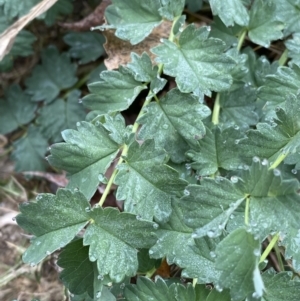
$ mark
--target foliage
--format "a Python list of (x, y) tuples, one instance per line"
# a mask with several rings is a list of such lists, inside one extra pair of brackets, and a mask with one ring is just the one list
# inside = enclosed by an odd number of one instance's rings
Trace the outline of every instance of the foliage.
[[(85, 93), (81, 103), (90, 111), (84, 121), (85, 113), (75, 101), (81, 95), (78, 90), (90, 75), (78, 80), (73, 58), (84, 64), (97, 59), (103, 52), (103, 38), (96, 32), (64, 35), (64, 39), (71, 48), (62, 54), (54, 45), (42, 50), (41, 61), (25, 81), (26, 90), (14, 85), (9, 88), (0, 103), (1, 112), (5, 112), (5, 117), (0, 119), (1, 132), (7, 134), (22, 127), (22, 137), (14, 142), (12, 157), (17, 161), (16, 170), (41, 170), (47, 168), (43, 158), (48, 142), (56, 142), (49, 149), (48, 161), (53, 168), (66, 171), (69, 181), (67, 187), (59, 189), (56, 194), (42, 193), (34, 200), (21, 205), (17, 221), (22, 228), (34, 236), (22, 259), (34, 266), (59, 249), (58, 265), (62, 268), (61, 279), (75, 300), (145, 300), (267, 301), (276, 300), (297, 301), (300, 294), (300, 193), (299, 177), (300, 161), (300, 71), (298, 46), (300, 33), (299, 20), (295, 21), (298, 1), (226, 0), (199, 1), (198, 6), (187, 0), (188, 8), (201, 14), (209, 9), (214, 17), (212, 27), (184, 24), (182, 15), (185, 4), (184, 0), (113, 0), (106, 10), (107, 25), (100, 26), (101, 30), (113, 29), (118, 38), (134, 45), (147, 47), (140, 42), (151, 39), (151, 32), (169, 19), (173, 26), (160, 42), (138, 54), (133, 51), (128, 62), (117, 69), (102, 71), (98, 80), (89, 84), (89, 94)], [(285, 39), (286, 48), (279, 59), (270, 59), (270, 53), (279, 39)], [(136, 122), (128, 125), (124, 118), (127, 110), (135, 107), (140, 105)], [(103, 207), (114, 184), (116, 188), (115, 196), (120, 208)], [(24, 8), (20, 6), (18, 12), (11, 11), (12, 2), (1, 1), (5, 14), (12, 16), (21, 13)], [(95, 193), (100, 185), (106, 185), (100, 200), (95, 202)], [(62, 141), (57, 133), (62, 130)], [(167, 266), (167, 275), (161, 270)], [(154, 61), (149, 51), (156, 55)], [(288, 58), (292, 59), (286, 67)]]

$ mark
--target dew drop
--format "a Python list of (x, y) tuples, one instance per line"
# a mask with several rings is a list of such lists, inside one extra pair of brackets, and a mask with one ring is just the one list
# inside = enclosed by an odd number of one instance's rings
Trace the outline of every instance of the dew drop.
[(215, 287), (215, 288), (218, 292), (222, 292), (223, 290), (223, 288), (219, 285), (217, 284)]
[(184, 191), (184, 195), (186, 195), (186, 196), (190, 195), (190, 191), (186, 189)]
[(211, 29), (211, 26), (207, 26), (206, 28), (208, 32), (209, 31), (210, 33)]
[(230, 179), (232, 183), (237, 183), (238, 181), (238, 177), (236, 176), (232, 176)]
[(16, 217), (14, 217), (13, 216), (12, 221), (16, 221)]
[(46, 251), (46, 255), (50, 255), (52, 253), (50, 251)]
[(80, 122), (77, 122), (76, 125), (78, 127), (81, 125)]
[(234, 219), (235, 216), (232, 214), (230, 215), (230, 219)]
[(216, 257), (216, 253), (212, 251), (211, 250), (210, 255), (213, 259), (214, 258)]
[(156, 223), (154, 223), (153, 226), (154, 229), (158, 229), (159, 225)]
[(265, 166), (268, 165), (268, 160), (267, 159), (263, 159), (261, 163), (261, 164)]
[(120, 289), (122, 289), (122, 291), (125, 287), (125, 283), (123, 283), (120, 285)]
[(187, 163), (186, 162), (185, 166), (187, 170), (190, 170), (191, 168), (191, 164)]
[(81, 104), (82, 103), (82, 99), (79, 99), (78, 102), (79, 103)]
[(213, 230), (209, 230), (207, 233), (207, 236), (211, 238), (214, 237), (215, 233)]
[(254, 156), (252, 160), (253, 160), (254, 164), (255, 163), (261, 162), (260, 161), (259, 157), (255, 156)]
[(101, 182), (104, 182), (105, 181), (105, 177), (101, 172), (98, 176), (98, 180)]
[(151, 255), (155, 252), (154, 251), (150, 249), (149, 252), (150, 256)]
[(90, 212), (91, 210), (91, 208), (90, 207), (86, 207), (85, 210), (86, 212)]
[(239, 127), (238, 125), (234, 125), (233, 127), (236, 131), (237, 129), (238, 131)]
[(260, 250), (259, 249), (255, 249), (253, 252), (254, 255), (258, 257), (259, 255), (260, 257)]
[(273, 173), (275, 176), (280, 176), (281, 174), (280, 170), (276, 169), (275, 170), (274, 168)]
[[(96, 261), (96, 257), (95, 257), (92, 255), (89, 256), (90, 261)], [(99, 277), (99, 276), (98, 275), (98, 277)]]
[(164, 129), (168, 129), (169, 127), (169, 125), (167, 124), (165, 124), (161, 127)]
[(280, 111), (280, 107), (278, 105), (275, 109), (276, 112), (279, 112)]
[(226, 144), (228, 142), (225, 140), (224, 139), (223, 144)]
[(40, 194), (39, 193), (36, 197), (37, 202), (38, 201), (42, 199), (42, 195)]
[(74, 192), (79, 192), (79, 188), (75, 187), (77, 188), (74, 188)]
[(240, 140), (238, 139), (236, 139), (235, 142), (235, 144), (239, 144)]
[(140, 215), (136, 215), (136, 219), (139, 220), (141, 220), (142, 219)]
[(297, 170), (296, 169), (292, 169), (291, 171), (293, 174), (297, 174)]
[(252, 294), (252, 297), (257, 299), (261, 297), (259, 293), (255, 292)]
[(32, 267), (34, 267), (36, 264), (33, 262), (31, 262), (30, 265)]
[(101, 292), (99, 291), (98, 293), (97, 291), (96, 298), (100, 298), (101, 296)]
[(51, 151), (51, 146), (49, 146), (47, 150), (50, 151)]
[(100, 274), (97, 276), (97, 279), (102, 280), (104, 279), (104, 276)]
[(95, 123), (95, 126), (99, 126), (100, 125), (100, 121), (97, 120)]
[(46, 156), (45, 159), (47, 162), (49, 160), (48, 156)]

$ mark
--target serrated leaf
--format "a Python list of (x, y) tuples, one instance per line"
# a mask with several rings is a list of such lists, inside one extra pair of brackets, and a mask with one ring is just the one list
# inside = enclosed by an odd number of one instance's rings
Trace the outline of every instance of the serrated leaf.
[(75, 84), (77, 80), (75, 76), (76, 66), (70, 62), (70, 59), (66, 53), (59, 54), (57, 48), (53, 46), (49, 46), (47, 49), (43, 50), (41, 57), (42, 63), (38, 65), (33, 69), (32, 74), (25, 82), (27, 88), (26, 92), (32, 96), (32, 100), (35, 101), (45, 100), (46, 102), (50, 102), (54, 100), (59, 94), (61, 90), (68, 88)]
[(96, 60), (104, 54), (104, 50), (103, 45), (105, 38), (100, 34), (96, 32), (70, 32), (63, 37), (64, 42), (72, 47), (68, 51), (72, 58), (79, 59), (79, 64), (85, 64)]
[(112, 5), (108, 6), (105, 12), (105, 17), (107, 21), (110, 25), (106, 26), (102, 26), (102, 28), (112, 28), (116, 29), (115, 35), (119, 38), (125, 40), (129, 40), (132, 45), (137, 44), (145, 39), (152, 31), (156, 27), (162, 22), (162, 18), (159, 13), (159, 9), (161, 8), (161, 1), (157, 0), (116, 0), (112, 0)]
[(276, 5), (270, 1), (256, 1), (251, 5), (250, 16), (250, 20), (248, 28), (248, 34), (250, 39), (255, 43), (261, 45), (265, 47), (269, 47), (271, 41), (281, 39), (283, 36), (282, 30), (283, 30), (285, 26), (283, 22), (279, 21), (276, 11)]
[(96, 125), (82, 121), (77, 123), (78, 130), (66, 130), (62, 132), (63, 139), (65, 140), (65, 143), (54, 144), (51, 148), (51, 155), (48, 157), (49, 163), (57, 168), (67, 171), (70, 180), (68, 186), (71, 190), (76, 188), (83, 192), (87, 199), (91, 198), (96, 190), (100, 182), (98, 176), (103, 175), (117, 154), (120, 146), (110, 139), (109, 134), (100, 122), (96, 123)]
[(102, 209), (97, 207), (88, 214), (93, 221), (88, 227), (84, 235), (84, 245), (90, 245), (89, 256), (91, 262), (97, 261), (98, 270), (100, 275), (108, 275), (114, 282), (120, 282), (126, 276), (134, 276), (138, 269), (137, 248), (148, 248), (154, 243), (155, 239), (153, 233), (155, 230), (152, 223), (148, 221), (143, 221), (136, 218), (136, 216), (128, 213), (120, 213), (117, 209), (111, 208)]
[(153, 140), (146, 140), (140, 147), (137, 142), (133, 142), (130, 146), (124, 163), (118, 166), (119, 171), (114, 182), (119, 186), (116, 195), (117, 200), (125, 200), (125, 211), (131, 212), (141, 216), (144, 219), (150, 220), (154, 217), (160, 221), (166, 221), (171, 213), (171, 198), (175, 196), (181, 195), (187, 183), (184, 180), (180, 179), (178, 174), (175, 170), (164, 164), (166, 161), (166, 154), (164, 150), (156, 148)]
[(192, 24), (185, 28), (179, 38), (178, 45), (168, 40), (163, 40), (163, 44), (152, 49), (152, 51), (157, 57), (157, 62), (164, 64), (164, 73), (168, 75), (176, 77), (176, 82), (180, 91), (185, 92), (192, 92), (197, 89), (210, 96), (212, 91), (222, 91), (227, 90), (231, 86), (232, 80), (230, 73), (235, 64), (234, 60), (222, 52), (226, 49), (225, 43), (217, 39), (212, 38), (208, 38), (209, 32), (206, 27), (197, 28)]
[(288, 50), (288, 57), (292, 59), (289, 63), (292, 64), (300, 64), (300, 33), (295, 33), (294, 32), (293, 37), (294, 38), (286, 40), (284, 44)]
[(249, 233), (244, 229), (237, 229), (219, 243), (216, 249), (216, 256), (215, 268), (221, 271), (221, 275), (215, 286), (220, 289), (225, 287), (230, 288), (231, 300), (236, 301), (242, 300), (249, 295), (256, 294), (257, 298), (261, 297), (263, 294), (264, 286), (258, 267), (258, 260), (257, 249), (260, 254), (260, 242), (254, 239), (253, 234)]
[(146, 89), (146, 85), (142, 84), (142, 83), (135, 80), (129, 69), (121, 66), (118, 71), (103, 71), (100, 75), (100, 81), (93, 83), (89, 85), (89, 89), (92, 94), (90, 94), (83, 98), (83, 102), (86, 107), (92, 110), (96, 110), (100, 114), (104, 114), (112, 112), (121, 111), (126, 110), (132, 103), (140, 92), (144, 89)]
[(39, 111), (39, 117), (37, 118), (37, 122), (40, 126), (41, 133), (48, 139), (49, 139), (53, 142), (57, 142), (62, 140), (61, 133), (65, 128), (72, 129), (76, 128), (76, 122), (84, 119), (86, 114), (84, 109), (81, 104), (78, 103), (78, 100), (81, 93), (77, 90), (73, 90), (68, 96), (67, 100), (57, 99), (50, 104), (43, 106)]
[(162, 6), (158, 11), (162, 17), (167, 19), (169, 20), (173, 20), (175, 17), (180, 16), (184, 8), (185, 4), (185, 0), (162, 0), (161, 2)]
[(30, 97), (23, 92), (19, 85), (11, 85), (5, 92), (5, 98), (0, 100), (0, 109), (1, 113), (0, 120), (0, 131), (2, 134), (6, 134), (15, 130), (20, 126), (28, 123), (35, 118), (35, 111), (38, 106), (30, 101)]
[(174, 263), (183, 269), (181, 276), (189, 278), (198, 278), (198, 282), (205, 283), (212, 282), (218, 277), (218, 273), (214, 268), (214, 259), (211, 257), (210, 252), (215, 249), (215, 243), (205, 238), (199, 239), (195, 242), (192, 236), (193, 229), (186, 226), (183, 221), (183, 215), (181, 211), (175, 203), (173, 203), (173, 208), (172, 213), (168, 222), (164, 224), (161, 224), (156, 233), (158, 239), (156, 243), (149, 251), (150, 256), (153, 258), (166, 258), (169, 265), (174, 264)]
[(233, 123), (243, 128), (247, 128), (252, 125), (256, 125), (258, 121), (258, 116), (255, 110), (255, 102), (257, 97), (255, 89), (247, 84), (245, 85), (240, 85), (235, 91), (224, 92), (220, 94), (220, 105), (221, 109), (220, 116), (220, 121), (227, 124)]
[(53, 25), (58, 16), (71, 14), (73, 7), (72, 0), (59, 0), (48, 10), (47, 11), (45, 15), (44, 21), (47, 26)]
[(191, 149), (186, 153), (187, 158), (188, 158), (193, 162), (189, 163), (192, 168), (197, 170), (199, 175), (204, 176), (213, 174), (217, 172), (219, 168), (223, 168), (229, 170), (235, 169), (239, 167), (241, 160), (237, 154), (236, 149), (236, 143), (239, 143), (240, 139), (242, 138), (241, 133), (238, 129), (238, 126), (232, 127), (227, 128), (222, 130), (219, 126), (214, 126), (211, 124), (206, 127), (206, 134), (204, 138), (198, 141), (198, 146)]
[(40, 194), (37, 198), (37, 202), (24, 203), (20, 207), (21, 214), (18, 215), (16, 219), (18, 224), (25, 230), (36, 236), (31, 242), (31, 244), (23, 255), (23, 261), (34, 265), (38, 263), (46, 257), (58, 249), (63, 247), (70, 242), (79, 231), (87, 224), (89, 217), (86, 212), (86, 208), (89, 208), (89, 204), (85, 197), (79, 192), (72, 192), (66, 189), (59, 189), (56, 195), (48, 194)]
[(94, 298), (94, 285), (95, 275), (97, 280), (98, 271), (97, 267), (94, 263), (89, 260), (89, 246), (83, 246), (83, 239), (78, 239), (69, 243), (63, 250), (60, 254), (58, 258), (57, 265), (64, 269), (60, 274), (60, 278), (65, 286), (71, 293), (76, 295), (80, 295), (86, 292), (88, 293), (90, 297)]
[(282, 155), (287, 156), (292, 153), (295, 153), (300, 150), (300, 126), (299, 122), (300, 104), (300, 97), (298, 96), (290, 95), (289, 99), (285, 102), (284, 109), (278, 107), (276, 112), (277, 118), (272, 120), (272, 125), (265, 123), (258, 123), (255, 130), (249, 130), (247, 133), (247, 138), (241, 140), (239, 147), (245, 160), (250, 161), (255, 156), (268, 159), (272, 163)]
[(300, 291), (300, 282), (292, 280), (288, 272), (283, 272), (276, 274), (273, 270), (269, 270), (262, 275), (266, 288), (266, 292), (264, 296), (264, 301), (283, 301), (281, 300), (290, 301), (296, 301), (299, 299)]
[(19, 172), (22, 171), (43, 171), (46, 169), (47, 163), (45, 159), (45, 154), (47, 150), (48, 144), (47, 140), (42, 136), (38, 128), (32, 125), (30, 125), (27, 131), (24, 136), (14, 142), (13, 143), (14, 150), (11, 155), (11, 159), (16, 162), (15, 167), (15, 171)]
[(300, 86), (300, 68), (298, 65), (294, 64), (291, 68), (287, 67), (278, 67), (276, 74), (268, 75), (264, 86), (259, 90), (258, 97), (266, 102), (265, 111), (269, 112), (277, 106), (283, 104), (289, 94), (294, 93), (292, 94), (297, 94)]
[[(125, 296), (127, 301), (148, 301), (152, 300), (167, 301), (201, 301), (196, 294), (196, 292), (194, 287), (189, 283), (186, 287), (181, 284), (177, 283), (173, 283), (168, 287), (164, 280), (160, 277), (156, 277), (155, 282), (153, 282), (148, 278), (142, 277), (138, 277), (136, 285), (126, 286), (125, 292)], [(196, 289), (197, 290), (198, 285)]]
[(210, 5), (213, 13), (214, 15), (218, 15), (223, 22), (227, 27), (232, 26), (236, 23), (242, 26), (247, 26), (249, 22), (249, 16), (246, 8), (244, 5), (242, 0), (209, 0)]
[(197, 98), (189, 94), (183, 94), (177, 89), (173, 89), (158, 101), (150, 103), (143, 111), (147, 112), (138, 119), (138, 123), (142, 125), (138, 135), (139, 139), (143, 140), (153, 138), (155, 141), (157, 146), (164, 148), (170, 156), (171, 160), (177, 163), (183, 162), (186, 159), (184, 153), (189, 149), (189, 145), (197, 145), (197, 141), (205, 135), (205, 127), (201, 121), (211, 114), (208, 107), (202, 104), (200, 104)]

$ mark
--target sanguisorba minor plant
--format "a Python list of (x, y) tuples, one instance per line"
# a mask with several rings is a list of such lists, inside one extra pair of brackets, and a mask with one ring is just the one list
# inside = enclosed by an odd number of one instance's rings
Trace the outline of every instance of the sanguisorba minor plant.
[[(300, 9), (298, 1), (288, 0), (265, 1), (257, 0), (209, 0), (214, 22), (211, 26), (186, 25), (183, 13), (185, 0), (113, 0), (106, 12), (107, 24), (101, 30), (114, 29), (116, 36), (134, 45), (140, 43), (158, 26), (166, 20), (173, 21), (168, 37), (150, 50), (155, 56), (155, 61), (151, 60), (148, 49), (142, 55), (131, 53), (131, 62), (114, 70), (101, 72), (99, 81), (89, 85), (90, 93), (82, 101), (90, 111), (85, 121), (77, 121), (77, 130), (64, 130), (62, 135), (65, 142), (52, 145), (48, 159), (50, 165), (68, 172), (69, 183), (66, 188), (58, 190), (56, 194), (39, 194), (36, 200), (22, 204), (17, 219), (19, 225), (34, 236), (22, 259), (31, 265), (35, 265), (57, 250), (61, 250), (57, 263), (62, 268), (61, 277), (73, 300), (214, 301), (241, 300), (298, 301), (300, 297), (300, 204), (298, 173), (300, 166), (300, 41)], [(121, 112), (129, 108), (143, 89), (148, 91), (137, 119), (133, 125), (126, 126)], [(272, 48), (271, 41), (284, 40), (286, 48), (279, 60), (269, 61), (266, 57), (257, 55), (254, 50)], [(123, 202), (123, 210), (109, 207), (102, 208), (113, 184), (117, 186), (116, 199)], [(171, 279), (152, 275), (164, 260), (172, 268)], [(98, 205), (92, 207), (89, 202), (101, 182), (107, 185)], [(118, 163), (108, 180), (104, 174), (113, 161)], [(242, 48), (246, 41), (251, 47)], [(284, 67), (289, 57), (289, 65)]]

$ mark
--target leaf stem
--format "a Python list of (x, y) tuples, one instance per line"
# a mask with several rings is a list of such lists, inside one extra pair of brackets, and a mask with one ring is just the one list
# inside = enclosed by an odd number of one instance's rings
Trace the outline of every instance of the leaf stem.
[(286, 270), (284, 269), (284, 265), (282, 260), (281, 253), (279, 249), (278, 244), (276, 244), (275, 243), (274, 248), (278, 262), (281, 272), (282, 271)]
[(273, 237), (268, 246), (265, 250), (263, 254), (261, 255), (259, 263), (263, 262), (267, 257), (275, 245), (277, 241), (279, 238), (279, 233), (276, 233)]
[(173, 32), (174, 26), (176, 25), (177, 21), (181, 16), (181, 15), (177, 16), (176, 16), (173, 21), (170, 34), (169, 33), (169, 37), (168, 40), (172, 42), (174, 41), (175, 36)]
[(193, 278), (193, 282), (192, 283), (193, 287), (195, 287), (198, 281), (198, 278)]
[(246, 199), (245, 214), (245, 225), (249, 225), (249, 209), (250, 199), (248, 195)]
[(244, 28), (239, 35), (238, 40), (237, 50), (240, 51), (241, 48), (245, 39), (247, 33), (247, 29), (245, 28)]
[(145, 276), (148, 278), (151, 278), (156, 271), (156, 269), (154, 266), (152, 269), (147, 272)]
[(279, 166), (281, 162), (285, 159), (288, 154), (288, 152), (284, 153), (281, 153), (275, 161), (269, 168), (269, 170), (274, 169)]
[(220, 108), (220, 93), (217, 93), (214, 105), (212, 117), (212, 121), (216, 126), (219, 122), (219, 118)]
[(281, 66), (285, 65), (286, 61), (287, 63), (288, 57), (288, 49), (285, 49), (278, 61), (279, 66)]

